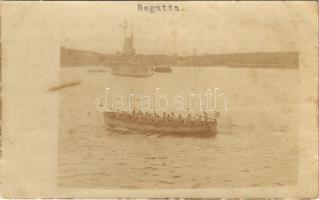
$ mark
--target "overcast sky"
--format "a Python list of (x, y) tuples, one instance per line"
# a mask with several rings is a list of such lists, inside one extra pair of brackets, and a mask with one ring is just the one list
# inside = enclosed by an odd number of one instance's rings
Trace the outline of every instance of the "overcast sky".
[(112, 53), (122, 50), (124, 36), (123, 25), (125, 20), (134, 25), (135, 47), (137, 53), (146, 54), (190, 54), (194, 52), (198, 54), (207, 53), (230, 53), (260, 51), (298, 51), (299, 28), (298, 27), (300, 10), (298, 2), (235, 2), (230, 2), (139, 2), (145, 5), (158, 5), (167, 4), (177, 5), (185, 10), (180, 12), (165, 12), (157, 13), (137, 12), (137, 2), (98, 2), (94, 4), (90, 2), (63, 2), (49, 6), (36, 6), (32, 8), (33, 15), (25, 14), (21, 17), (34, 17), (34, 20), (40, 20), (42, 15), (42, 21), (47, 16), (51, 16), (46, 23), (50, 23), (50, 31), (54, 31), (59, 37), (61, 45), (73, 48), (108, 53)]

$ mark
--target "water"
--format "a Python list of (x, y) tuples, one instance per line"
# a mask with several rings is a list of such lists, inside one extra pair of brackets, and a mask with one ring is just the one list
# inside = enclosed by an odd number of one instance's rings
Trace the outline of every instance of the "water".
[[(153, 189), (229, 187), (279, 186), (296, 184), (297, 180), (298, 129), (297, 125), (298, 107), (298, 70), (262, 69), (231, 69), (222, 67), (200, 68), (173, 68), (173, 73), (167, 74), (156, 73), (153, 77), (137, 78), (114, 76), (108, 72), (102, 73), (89, 73), (90, 66), (81, 68), (61, 68), (61, 83), (81, 81), (80, 85), (60, 90), (60, 126), (58, 156), (58, 183), (60, 187), (121, 189), (130, 188), (146, 188)], [(146, 136), (135, 131), (124, 134), (106, 130), (103, 124), (103, 116), (96, 108), (94, 102), (97, 94), (104, 92), (106, 87), (114, 91), (124, 93), (132, 92), (154, 94), (155, 88), (168, 95), (176, 94), (203, 93), (208, 89), (218, 88), (227, 98), (228, 111), (224, 112), (221, 105), (221, 116), (219, 120), (217, 137), (207, 139), (183, 137), (160, 137), (156, 135)]]

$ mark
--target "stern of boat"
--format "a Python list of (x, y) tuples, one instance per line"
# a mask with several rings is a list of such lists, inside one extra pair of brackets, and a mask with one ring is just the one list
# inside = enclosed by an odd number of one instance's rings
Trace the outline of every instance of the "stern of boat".
[(216, 120), (209, 122), (210, 133), (211, 132), (213, 134), (217, 134), (217, 120)]

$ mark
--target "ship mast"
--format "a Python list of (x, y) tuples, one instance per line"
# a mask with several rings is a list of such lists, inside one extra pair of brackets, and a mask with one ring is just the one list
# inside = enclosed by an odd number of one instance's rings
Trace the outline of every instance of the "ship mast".
[(133, 25), (131, 25), (131, 33), (129, 37), (127, 35), (127, 23), (125, 20), (124, 27), (125, 30), (123, 31), (125, 32), (124, 39), (124, 46), (123, 48), (124, 54), (130, 56), (135, 55), (135, 50), (133, 44)]
[(127, 38), (127, 21), (125, 19), (124, 26), (124, 38)]

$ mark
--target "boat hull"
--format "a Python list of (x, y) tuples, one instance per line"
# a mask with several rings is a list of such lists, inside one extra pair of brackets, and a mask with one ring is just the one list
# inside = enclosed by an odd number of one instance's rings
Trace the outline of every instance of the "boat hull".
[(206, 137), (214, 136), (217, 132), (216, 125), (216, 121), (215, 123), (211, 122), (207, 124), (180, 124), (176, 123), (164, 124), (160, 122), (153, 122), (135, 121), (122, 119), (118, 119), (115, 117), (104, 114), (104, 124), (112, 128), (118, 127), (120, 128), (124, 128), (132, 130), (137, 130), (150, 133), (171, 134), (176, 135), (185, 136)]
[(143, 66), (133, 65), (131, 66), (117, 66), (111, 67), (112, 75), (126, 76), (133, 77), (148, 77), (153, 75), (153, 71), (151, 71), (151, 68), (147, 66)]
[(169, 67), (156, 67), (152, 70), (155, 72), (162, 73), (171, 73), (172, 71), (173, 70)]

